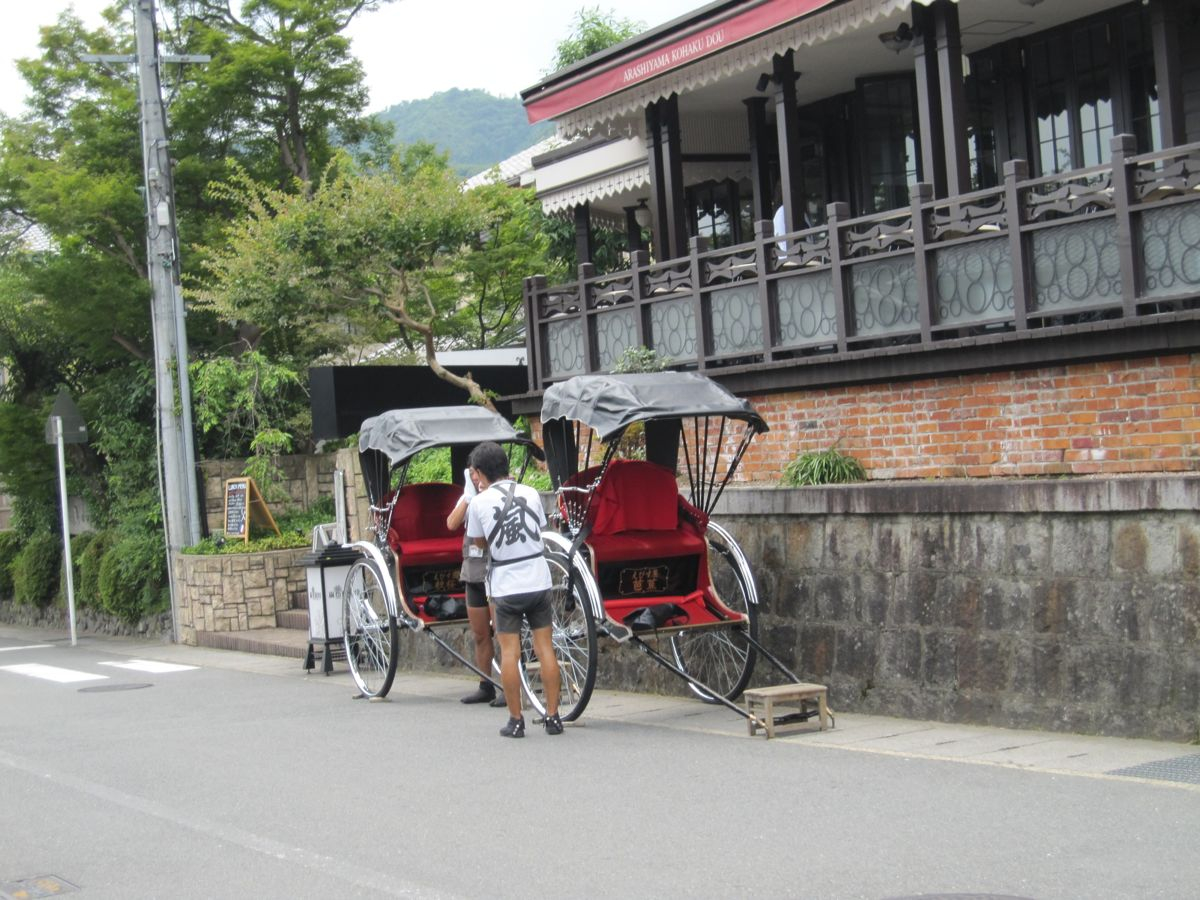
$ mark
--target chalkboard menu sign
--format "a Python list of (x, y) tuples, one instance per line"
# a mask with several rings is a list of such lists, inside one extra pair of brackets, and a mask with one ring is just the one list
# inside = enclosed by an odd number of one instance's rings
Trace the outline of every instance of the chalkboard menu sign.
[(279, 535), (279, 529), (253, 479), (247, 477), (230, 479), (225, 480), (224, 533), (227, 538), (234, 538), (249, 541), (250, 522), (255, 521)]
[(227, 538), (237, 538), (248, 539), (249, 524), (248, 515), (248, 507), (249, 479), (243, 478), (225, 480), (225, 497), (224, 532)]

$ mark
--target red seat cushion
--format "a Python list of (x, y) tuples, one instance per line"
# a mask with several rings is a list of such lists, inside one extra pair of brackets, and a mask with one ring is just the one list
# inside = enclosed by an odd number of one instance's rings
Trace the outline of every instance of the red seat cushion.
[(401, 541), (396, 548), (402, 566), (425, 565), (443, 563), (456, 565), (462, 561), (462, 537), (454, 537)]
[(416, 483), (403, 486), (393, 508), (388, 531), (388, 543), (401, 557), (406, 564), (411, 556), (425, 562), (461, 559), (462, 550), (463, 526), (453, 531), (446, 527), (446, 520), (462, 495), (462, 489), (456, 485), (444, 483)]
[(653, 531), (645, 530), (627, 531), (617, 534), (591, 534), (587, 541), (597, 561), (601, 562), (695, 555), (705, 553), (705, 540), (688, 528), (682, 527), (671, 531)]

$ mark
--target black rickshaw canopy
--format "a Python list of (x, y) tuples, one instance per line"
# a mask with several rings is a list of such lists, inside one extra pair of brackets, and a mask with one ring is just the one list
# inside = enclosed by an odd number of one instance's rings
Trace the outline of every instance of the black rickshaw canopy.
[(460, 406), (413, 408), (392, 410), (364, 420), (360, 430), (359, 453), (374, 450), (384, 453), (394, 466), (424, 450), (437, 447), (476, 444), (486, 441), (534, 445), (530, 438), (517, 432), (513, 426), (499, 414), (480, 406)]
[[(387, 471), (405, 463), (424, 450), (441, 447), (449, 447), (464, 454), (475, 445), (487, 441), (524, 446), (537, 458), (542, 458), (541, 450), (529, 437), (520, 433), (500, 414), (480, 406), (450, 406), (395, 409), (364, 420), (359, 432), (359, 451), (368, 490), (374, 502), (380, 502), (388, 488)], [(460, 461), (456, 461), (454, 469), (456, 475)]]
[(606, 441), (634, 422), (672, 418), (723, 417), (745, 421), (758, 433), (768, 431), (767, 424), (748, 401), (737, 397), (720, 385), (698, 372), (671, 372), (581, 375), (551, 386), (544, 393), (541, 414), (542, 423), (558, 419), (577, 421), (594, 430), (602, 441)]

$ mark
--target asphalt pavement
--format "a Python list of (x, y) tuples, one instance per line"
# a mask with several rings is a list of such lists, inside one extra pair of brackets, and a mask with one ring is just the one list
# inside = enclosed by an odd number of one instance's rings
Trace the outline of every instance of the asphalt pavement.
[(765, 740), (727, 709), (680, 698), (597, 691), (582, 719), (555, 738), (534, 727), (522, 742), (498, 737), (505, 711), (458, 704), (470, 678), (401, 672), (386, 702), (356, 700), (343, 663), (329, 676), (304, 673), (297, 660), (142, 641), (84, 638), (73, 649), (61, 634), (0, 626), (0, 898), (77, 893), (86, 898), (297, 897), (475, 897), (562, 896), (898, 898), (902, 897), (1193, 898), (1200, 894), (1200, 746), (967, 726), (839, 713), (834, 727)]

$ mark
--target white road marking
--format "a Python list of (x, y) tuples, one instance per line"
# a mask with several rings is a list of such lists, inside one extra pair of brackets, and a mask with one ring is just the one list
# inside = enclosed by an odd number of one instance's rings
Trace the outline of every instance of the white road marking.
[(0, 652), (15, 651), (50, 648), (53, 645), (47, 644), (42, 644), (40, 645), (29, 645), (10, 647), (0, 647)]
[(124, 662), (112, 661), (105, 661), (97, 663), (101, 665), (157, 674), (176, 672), (197, 669), (197, 666), (186, 665), (138, 659), (132, 659)]
[(0, 670), (7, 671), (60, 683), (68, 683), (108, 679), (109, 676), (88, 673), (75, 670), (40, 664), (31, 663), (6, 666), (0, 666)]

